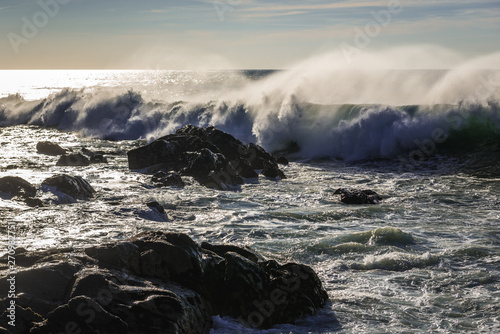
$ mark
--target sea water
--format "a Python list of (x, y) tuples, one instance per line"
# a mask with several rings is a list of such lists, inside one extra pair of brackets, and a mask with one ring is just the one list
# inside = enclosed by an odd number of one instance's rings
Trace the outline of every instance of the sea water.
[[(33, 250), (61, 247), (84, 247), (127, 238), (142, 231), (157, 230), (186, 233), (199, 242), (245, 244), (270, 259), (309, 264), (318, 274), (330, 298), (328, 305), (314, 316), (260, 333), (410, 333), (431, 332), (500, 333), (500, 184), (499, 153), (500, 125), (498, 72), (486, 70), (314, 71), (0, 71), (0, 177), (11, 175), (21, 177), (38, 186), (48, 176), (60, 173), (83, 176), (97, 191), (95, 199), (36, 208), (0, 198), (0, 234), (6, 245), (8, 222), (15, 222), (18, 247)], [(255, 142), (272, 151), (280, 151), (293, 161), (283, 169), (288, 178), (280, 181), (262, 177), (248, 182), (235, 191), (219, 191), (205, 188), (190, 179), (186, 188), (152, 188), (149, 176), (129, 171), (126, 152), (187, 124), (214, 125), (246, 143)], [(77, 151), (83, 147), (104, 152), (110, 163), (78, 167), (56, 167), (57, 157), (36, 154), (36, 142), (48, 140)], [(379, 205), (344, 205), (334, 192), (338, 188), (372, 189), (384, 197)], [(213, 333), (254, 333), (229, 318), (214, 317)], [(157, 201), (166, 208), (167, 217), (145, 206), (148, 201)], [(46, 192), (38, 194), (45, 200), (59, 201)]]

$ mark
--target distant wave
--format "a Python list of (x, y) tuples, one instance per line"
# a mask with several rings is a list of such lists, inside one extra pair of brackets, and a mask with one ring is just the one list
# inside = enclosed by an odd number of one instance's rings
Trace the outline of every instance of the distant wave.
[(259, 103), (218, 101), (196, 102), (175, 101), (169, 102), (145, 101), (139, 92), (131, 91), (119, 93), (104, 90), (90, 93), (83, 90), (64, 90), (47, 98), (37, 101), (25, 101), (19, 94), (0, 99), (0, 127), (23, 124), (57, 128), (62, 131), (78, 132), (82, 136), (112, 140), (153, 139), (171, 133), (183, 125), (190, 124), (201, 126), (213, 125), (232, 134), (244, 142), (256, 141), (270, 151), (298, 148), (297, 157), (308, 158), (330, 157), (350, 161), (393, 158), (403, 153), (419, 148), (424, 152), (436, 145), (452, 150), (476, 147), (500, 139), (500, 113), (498, 102), (399, 106), (376, 104), (367, 105), (359, 104), (315, 104), (304, 101), (292, 94), (285, 97), (280, 102), (263, 100)]

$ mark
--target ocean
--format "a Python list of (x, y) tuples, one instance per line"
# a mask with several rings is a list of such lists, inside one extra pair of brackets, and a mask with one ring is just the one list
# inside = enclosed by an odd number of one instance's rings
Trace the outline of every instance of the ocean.
[[(63, 173), (82, 176), (98, 191), (94, 200), (35, 208), (0, 197), (0, 233), (3, 244), (7, 244), (7, 223), (15, 222), (17, 246), (30, 250), (97, 245), (127, 238), (143, 231), (156, 230), (186, 233), (198, 242), (245, 244), (270, 259), (308, 264), (317, 272), (331, 300), (317, 315), (259, 333), (500, 333), (500, 72), (496, 70), (461, 68), (452, 70), (324, 70), (318, 69), (226, 71), (101, 71), (46, 71), (42, 70), (0, 71), (0, 176), (19, 176), (38, 186), (48, 176)], [(148, 175), (129, 171), (126, 152), (187, 125), (214, 126), (247, 143), (254, 142), (273, 152), (287, 156), (292, 163), (282, 168), (288, 178), (279, 181), (262, 177), (244, 184), (238, 191), (220, 191), (206, 188), (194, 182), (183, 188), (152, 188)], [(69, 149), (103, 151), (109, 163), (78, 167), (57, 167), (57, 157), (36, 154), (36, 144), (47, 139)], [(377, 205), (346, 205), (334, 193), (337, 188), (372, 189), (384, 198)], [(231, 318), (215, 317), (211, 333), (254, 333)], [(144, 204), (155, 200), (166, 208), (168, 219)], [(45, 201), (52, 200), (50, 192), (39, 195)]]

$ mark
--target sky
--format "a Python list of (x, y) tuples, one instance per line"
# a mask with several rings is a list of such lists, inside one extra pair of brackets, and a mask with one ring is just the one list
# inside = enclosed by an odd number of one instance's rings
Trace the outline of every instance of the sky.
[(435, 45), (456, 51), (469, 58), (500, 51), (500, 0), (449, 1), (445, 0), (359, 0), (343, 1), (303, 0), (299, 1), (253, 0), (37, 0), (0, 0), (0, 69), (188, 69), (211, 68), (277, 69), (288, 68), (302, 59), (325, 52), (338, 51), (348, 55), (369, 50), (378, 50), (404, 46)]

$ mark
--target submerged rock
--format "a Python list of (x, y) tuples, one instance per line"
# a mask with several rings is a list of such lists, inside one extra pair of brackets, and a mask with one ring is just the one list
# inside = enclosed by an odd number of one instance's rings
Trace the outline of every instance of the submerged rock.
[(41, 154), (52, 155), (56, 156), (59, 155), (63, 155), (67, 153), (67, 150), (58, 145), (58, 144), (47, 141), (42, 141), (44, 142), (38, 142), (36, 146), (37, 152), (37, 153)]
[[(61, 332), (68, 328), (63, 326), (71, 322), (72, 330), (80, 330), (84, 333), (208, 333), (215, 315), (234, 317), (249, 328), (268, 328), (281, 323), (292, 323), (298, 318), (312, 314), (324, 305), (328, 298), (319, 279), (312, 269), (306, 266), (292, 263), (281, 265), (274, 261), (265, 261), (251, 250), (229, 245), (212, 245), (204, 243), (202, 248), (185, 234), (157, 232), (143, 232), (129, 240), (85, 249), (82, 253), (66, 249), (40, 253), (23, 253), (18, 264), (18, 296), (16, 303), (19, 310), (30, 307), (30, 313), (25, 317), (19, 317), (16, 324), (26, 332), (36, 333)], [(0, 263), (0, 289), (8, 291), (8, 270), (3, 259)], [(8, 298), (2, 298), (0, 304), (4, 311)]]
[(85, 180), (82, 177), (78, 176), (73, 177), (68, 175), (63, 174), (51, 177), (47, 179), (42, 182), (42, 186), (55, 187), (57, 191), (62, 192), (70, 196), (75, 199), (87, 200), (93, 196), (96, 192), (92, 186)]
[(163, 172), (161, 171), (154, 174), (151, 179), (155, 187), (177, 187), (181, 188), (185, 186), (185, 182), (183, 181), (181, 176), (179, 173), (175, 172)]
[(30, 183), (22, 178), (13, 176), (8, 176), (0, 178), (0, 192), (5, 193), (12, 197), (19, 196), (17, 197), (25, 198), (34, 197), (36, 194), (36, 188)]
[(348, 204), (378, 204), (383, 198), (375, 192), (371, 190), (351, 190), (343, 188), (338, 188), (333, 194), (341, 194), (341, 202)]
[(158, 139), (148, 145), (129, 151), (128, 156), (129, 168), (133, 170), (144, 169), (167, 172), (175, 171), (183, 175), (194, 177), (199, 183), (210, 188), (225, 190), (244, 183), (242, 178), (251, 178), (259, 176), (254, 169), (262, 169), (267, 166), (266, 173), (275, 177), (285, 178), (284, 174), (279, 168), (275, 159), (261, 147), (252, 143), (247, 146), (229, 134), (212, 127), (202, 128), (191, 125), (187, 125), (174, 133)]
[(59, 166), (89, 166), (90, 164), (90, 160), (85, 156), (79, 153), (78, 154), (62, 155), (58, 161), (56, 165)]
[(90, 150), (84, 147), (84, 148), (81, 150), (83, 154), (89, 157), (89, 160), (91, 164), (108, 163), (108, 161), (106, 157), (104, 156), (104, 152), (100, 151), (96, 152)]

